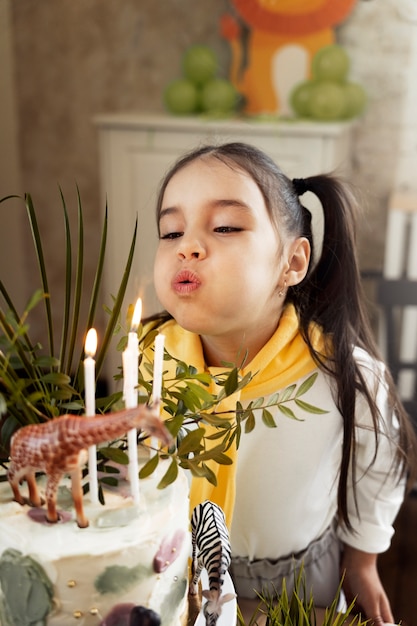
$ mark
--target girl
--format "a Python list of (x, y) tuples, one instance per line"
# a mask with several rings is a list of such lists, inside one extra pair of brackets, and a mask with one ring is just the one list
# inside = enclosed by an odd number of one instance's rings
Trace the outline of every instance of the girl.
[[(212, 374), (225, 364), (246, 362), (241, 373), (251, 371), (255, 376), (239, 397), (242, 403), (269, 395), (318, 373), (317, 378), (303, 399), (322, 411), (301, 413), (296, 404), (292, 407), (299, 420), (294, 420), (271, 408), (278, 427), (270, 430), (259, 419), (254, 430), (242, 437), (232, 466), (221, 466), (217, 474), (218, 488), (193, 478), (191, 501), (214, 500), (224, 508), (230, 525), (232, 556), (231, 571), (239, 598), (257, 599), (257, 594), (271, 584), (280, 590), (283, 576), (291, 583), (293, 567), (302, 563), (317, 606), (327, 606), (334, 598), (342, 570), (345, 574), (344, 589), (348, 599), (357, 596), (362, 612), (378, 626), (394, 619), (377, 570), (377, 554), (389, 548), (393, 521), (404, 498), (405, 480), (411, 468), (414, 441), (411, 428), (386, 369), (379, 358), (364, 311), (354, 233), (356, 206), (352, 194), (334, 177), (323, 175), (290, 181), (269, 157), (249, 144), (235, 143), (202, 147), (182, 158), (164, 178), (157, 204), (159, 239), (154, 276), (157, 294), (167, 313), (161, 320), (168, 353)], [(314, 241), (310, 215), (300, 198), (308, 190), (321, 201), (324, 223), (323, 242)]]

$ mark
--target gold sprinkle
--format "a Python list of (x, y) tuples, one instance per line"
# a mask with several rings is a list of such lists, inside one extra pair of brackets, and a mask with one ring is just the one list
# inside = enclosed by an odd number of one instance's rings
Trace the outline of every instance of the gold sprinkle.
[(70, 588), (72, 588), (76, 586), (76, 581), (71, 579), (72, 580), (68, 580), (67, 585)]
[(175, 554), (177, 550), (174, 546), (172, 549), (173, 554), (174, 552)]
[(166, 566), (170, 565), (170, 561), (168, 560), (166, 560), (165, 563)]
[(81, 611), (77, 610), (73, 612), (73, 614), (74, 618), (79, 619), (83, 616), (83, 613)]
[(99, 610), (97, 608), (93, 607), (94, 608), (91, 608), (89, 612), (91, 614), (89, 615), (94, 615), (94, 616), (98, 614), (99, 612)]

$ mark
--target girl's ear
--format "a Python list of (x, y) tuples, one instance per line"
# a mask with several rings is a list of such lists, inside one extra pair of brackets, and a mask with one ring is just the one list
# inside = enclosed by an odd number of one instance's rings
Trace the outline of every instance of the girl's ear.
[(299, 237), (291, 244), (288, 255), (288, 264), (284, 274), (284, 279), (287, 286), (290, 286), (298, 284), (303, 280), (307, 273), (311, 254), (311, 248), (308, 239), (304, 237)]

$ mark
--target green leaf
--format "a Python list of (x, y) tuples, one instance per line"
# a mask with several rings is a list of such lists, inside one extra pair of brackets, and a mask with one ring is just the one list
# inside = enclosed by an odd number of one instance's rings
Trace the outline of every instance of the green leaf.
[(33, 364), (38, 367), (43, 368), (54, 368), (54, 367), (58, 368), (60, 364), (60, 360), (52, 356), (44, 355), (39, 357), (38, 357), (33, 360)]
[(137, 217), (136, 220), (128, 256), (123, 274), (111, 314), (110, 318), (107, 324), (103, 339), (100, 344), (96, 359), (96, 376), (99, 377), (107, 351), (110, 345), (124, 299), (125, 294), (133, 260), (137, 234)]
[(231, 428), (231, 419), (234, 418), (227, 417), (221, 414), (209, 413), (203, 413), (199, 415), (203, 420), (203, 422), (220, 428), (227, 429)]
[[(69, 344), (68, 336), (70, 332), (70, 321), (69, 323), (72, 289), (72, 260), (71, 237), (71, 232), (65, 200), (61, 189), (60, 188), (61, 199), (64, 216), (64, 228), (66, 241), (65, 246), (66, 259), (65, 266), (65, 293), (63, 309), (63, 316), (61, 338), (61, 343), (59, 355), (61, 363), (65, 364), (66, 351)], [(64, 369), (67, 374), (71, 371), (71, 357), (67, 366), (64, 365)]]
[(233, 464), (233, 461), (229, 456), (222, 452), (218, 452), (216, 453), (211, 453), (211, 459), (220, 465), (229, 465)]
[(55, 385), (63, 385), (70, 384), (71, 378), (67, 375), (62, 373), (56, 372), (51, 372), (43, 375), (39, 378), (42, 382), (49, 383)]
[(105, 476), (100, 478), (100, 483), (103, 483), (109, 486), (116, 487), (118, 486), (119, 482), (117, 478), (109, 476)]
[(227, 396), (231, 395), (237, 390), (238, 386), (238, 372), (237, 368), (233, 368), (229, 374), (225, 382), (224, 387)]
[(265, 425), (270, 428), (276, 428), (277, 426), (271, 412), (264, 408), (262, 412), (262, 420)]
[(266, 406), (274, 406), (278, 404), (279, 402), (279, 393), (275, 393), (269, 398), (266, 404)]
[(184, 421), (184, 416), (182, 415), (176, 415), (176, 416), (165, 421), (166, 426), (173, 438), (176, 438), (178, 434), (179, 433)]
[(284, 402), (290, 399), (293, 393), (296, 388), (296, 384), (292, 384), (285, 388), (280, 395), (280, 402)]
[(253, 413), (254, 412), (249, 412), (249, 414), (246, 420), (245, 421), (245, 433), (249, 433), (252, 432), (255, 427), (256, 422), (255, 421), (255, 417)]
[(294, 419), (298, 421), (304, 421), (296, 416), (294, 412), (288, 407), (280, 404), (279, 406), (278, 404), (278, 408), (280, 411), (282, 413), (287, 417)]
[(200, 406), (209, 405), (209, 406), (213, 404), (213, 395), (210, 393), (203, 387), (188, 380), (186, 388), (184, 391), (185, 395), (192, 393), (194, 398), (200, 400), (200, 403), (196, 403)]
[(129, 465), (129, 458), (127, 454), (122, 450), (118, 448), (112, 447), (102, 447), (99, 449), (101, 455), (107, 459), (119, 464), (124, 465)]
[(317, 378), (318, 374), (317, 371), (310, 376), (301, 384), (296, 393), (295, 396), (297, 398), (302, 395), (306, 393), (313, 385)]
[(173, 483), (176, 479), (178, 475), (178, 466), (176, 460), (173, 458), (167, 471), (160, 481), (157, 486), (158, 489), (162, 489)]
[(298, 399), (295, 399), (295, 402), (297, 406), (298, 406), (305, 411), (309, 413), (316, 414), (325, 414), (329, 412), (320, 408), (310, 404)]
[(142, 467), (139, 472), (139, 478), (144, 479), (142, 478), (146, 478), (149, 476), (154, 472), (157, 467), (159, 463), (159, 456), (158, 454), (154, 454)]
[(203, 465), (199, 465), (193, 458), (189, 458), (187, 459), (181, 459), (180, 463), (180, 467), (184, 469), (190, 470), (193, 476), (200, 478), (204, 477), (205, 473)]
[(207, 481), (214, 486), (217, 486), (217, 479), (216, 475), (211, 468), (208, 467), (207, 464), (203, 463), (202, 467), (204, 471), (204, 476)]
[(25, 307), (25, 313), (27, 313), (31, 311), (37, 304), (45, 298), (45, 294), (44, 293), (41, 289), (37, 289), (32, 295), (29, 300)]
[(251, 408), (254, 409), (260, 408), (263, 404), (264, 403), (264, 399), (263, 397), (259, 397), (251, 403)]
[(67, 411), (71, 411), (78, 412), (78, 413), (84, 410), (84, 406), (82, 403), (78, 402), (66, 402), (68, 403), (63, 403), (61, 404), (61, 408)]
[[(28, 215), (37, 258), (42, 282), (43, 291), (45, 294), (49, 294), (49, 289), (46, 270), (41, 237), (40, 234), (33, 202), (30, 194), (25, 194), (25, 202)], [(52, 311), (51, 309), (50, 298), (44, 298), (47, 321), (47, 328), (50, 354), (54, 355), (53, 323)]]
[(198, 429), (191, 430), (184, 438), (179, 446), (178, 453), (180, 456), (190, 454), (188, 453), (194, 452), (200, 448), (203, 437), (205, 433), (205, 429), (201, 428), (196, 428)]

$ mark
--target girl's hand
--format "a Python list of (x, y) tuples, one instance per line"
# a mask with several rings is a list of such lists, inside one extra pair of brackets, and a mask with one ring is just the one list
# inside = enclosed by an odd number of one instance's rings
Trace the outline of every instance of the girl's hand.
[(377, 568), (377, 555), (363, 552), (345, 544), (342, 559), (342, 572), (345, 576), (343, 586), (344, 591), (348, 604), (356, 597), (356, 612), (360, 611), (364, 613), (367, 619), (372, 620), (373, 626), (382, 626), (386, 623), (394, 623), (394, 620), (389, 601), (381, 582)]

